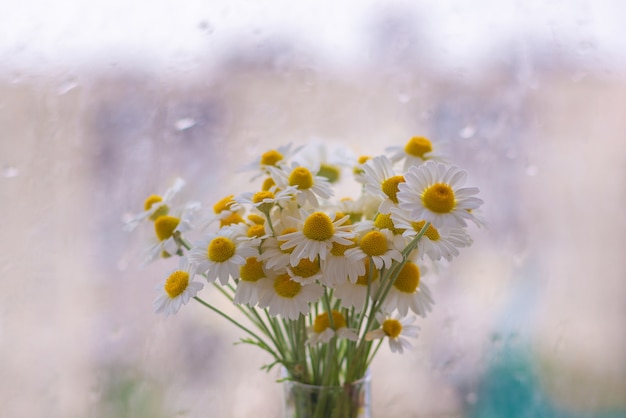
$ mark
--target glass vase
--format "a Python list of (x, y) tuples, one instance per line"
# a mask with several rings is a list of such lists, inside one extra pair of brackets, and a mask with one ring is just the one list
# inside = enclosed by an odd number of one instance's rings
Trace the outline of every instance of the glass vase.
[(321, 386), (311, 385), (289, 380), (284, 380), (284, 418), (371, 418), (371, 377), (369, 369), (362, 379), (340, 386)]

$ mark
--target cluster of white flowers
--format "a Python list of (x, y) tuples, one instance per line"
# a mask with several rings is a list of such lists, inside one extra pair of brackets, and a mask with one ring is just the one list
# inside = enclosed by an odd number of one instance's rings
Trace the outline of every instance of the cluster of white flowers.
[[(265, 310), (269, 317), (295, 321), (305, 318), (308, 345), (327, 343), (334, 338), (356, 342), (387, 338), (392, 351), (401, 352), (410, 345), (405, 337), (417, 337), (416, 315), (424, 317), (432, 310), (433, 298), (422, 278), (426, 271), (424, 264), (450, 261), (473, 242), (466, 231), (469, 221), (479, 224), (474, 212), (482, 204), (476, 187), (464, 187), (466, 172), (450, 164), (434, 151), (431, 141), (423, 137), (413, 137), (402, 147), (388, 148), (388, 155), (354, 157), (343, 147), (330, 148), (319, 144), (294, 149), (290, 146), (269, 150), (245, 168), (254, 171), (253, 180), (256, 185), (252, 192), (228, 196), (214, 204), (210, 213), (194, 224), (191, 215), (201, 213), (200, 205), (187, 203), (178, 208), (172, 202), (184, 183), (179, 180), (162, 196), (150, 196), (146, 201), (144, 211), (128, 222), (131, 227), (142, 221), (153, 223), (157, 241), (149, 249), (149, 258), (179, 256), (180, 264), (158, 289), (160, 293), (154, 303), (155, 310), (166, 315), (175, 313), (201, 290), (205, 281), (232, 293), (233, 302), (246, 308)], [(335, 198), (333, 185), (341, 183), (351, 171), (359, 193), (356, 198)], [(187, 241), (185, 233), (193, 229), (203, 237), (192, 243)]]

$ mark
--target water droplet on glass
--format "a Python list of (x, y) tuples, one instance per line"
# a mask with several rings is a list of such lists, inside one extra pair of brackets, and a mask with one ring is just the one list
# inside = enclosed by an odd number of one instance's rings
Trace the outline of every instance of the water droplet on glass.
[(6, 178), (12, 178), (16, 177), (20, 174), (18, 169), (15, 167), (5, 167), (2, 171), (2, 175)]
[(526, 174), (529, 176), (536, 176), (538, 173), (538, 169), (537, 167), (533, 165), (530, 165), (526, 167)]
[(206, 21), (201, 21), (198, 25), (198, 27), (199, 29), (207, 34), (212, 34), (214, 31), (214, 29), (210, 22)]
[(179, 131), (182, 131), (190, 128), (196, 125), (196, 121), (192, 118), (183, 118), (176, 121), (175, 125), (175, 129)]
[(476, 131), (476, 127), (472, 125), (468, 125), (465, 127), (460, 131), (459, 132), (459, 136), (462, 138), (466, 139), (470, 138), (475, 135)]

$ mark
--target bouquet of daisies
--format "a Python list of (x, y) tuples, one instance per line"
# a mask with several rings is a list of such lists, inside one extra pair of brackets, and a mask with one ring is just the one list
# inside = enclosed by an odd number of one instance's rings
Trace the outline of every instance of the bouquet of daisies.
[[(313, 385), (339, 386), (362, 379), (383, 341), (387, 341), (392, 352), (402, 353), (418, 335), (416, 316), (425, 317), (433, 307), (433, 296), (422, 279), (426, 262), (449, 261), (473, 242), (466, 231), (469, 221), (479, 224), (475, 211), (482, 204), (476, 187), (464, 187), (467, 174), (433, 150), (433, 144), (425, 137), (413, 137), (403, 146), (387, 148), (388, 155), (353, 157), (342, 149), (330, 149), (323, 145), (294, 148), (287, 146), (267, 151), (246, 168), (255, 171), (252, 192), (228, 196), (217, 202), (204, 215), (200, 204), (190, 203), (178, 206), (173, 202), (185, 183), (180, 179), (162, 195), (152, 195), (146, 199), (144, 210), (127, 223), (129, 230), (141, 223), (153, 225), (155, 237), (147, 258), (180, 259), (160, 287), (154, 306), (156, 312), (171, 316), (192, 299), (240, 328), (244, 334), (242, 341), (263, 348), (272, 359), (264, 368), (282, 365), (288, 379)], [(335, 187), (342, 183), (348, 168), (359, 196), (334, 199)], [(210, 300), (216, 297), (226, 297), (243, 313), (236, 318), (217, 308)], [(206, 284), (213, 288), (201, 296), (201, 291)]]

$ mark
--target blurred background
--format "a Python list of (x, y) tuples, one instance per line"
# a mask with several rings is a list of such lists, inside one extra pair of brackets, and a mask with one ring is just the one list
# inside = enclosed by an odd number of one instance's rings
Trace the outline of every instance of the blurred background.
[(418, 323), (423, 330), (414, 350), (399, 357), (382, 348), (372, 368), (375, 417), (565, 417), (626, 417), (626, 270), (624, 262), (626, 226), (626, 3), (617, 0), (543, 1), (321, 1), (312, 2), (221, 0), (148, 1), (8, 0), (0, 4), (0, 310), (0, 415), (8, 417), (280, 417), (283, 396), (275, 374), (258, 370), (268, 359), (259, 349), (233, 344), (242, 334), (194, 302), (169, 319), (153, 314), (154, 287), (169, 274), (170, 260), (142, 266), (140, 254), (149, 236), (122, 231), (123, 216), (141, 211), (147, 195), (163, 192), (177, 175), (189, 181), (184, 197), (210, 205), (227, 194), (248, 191), (247, 179), (234, 172), (272, 146), (321, 140), (349, 145), (357, 155), (382, 153), (386, 146), (403, 144), (412, 136), (423, 135), (445, 145), (445, 152), (470, 174), (470, 182), (480, 187), (486, 228), (470, 230), (475, 244), (427, 279), (437, 301), (433, 314)]

